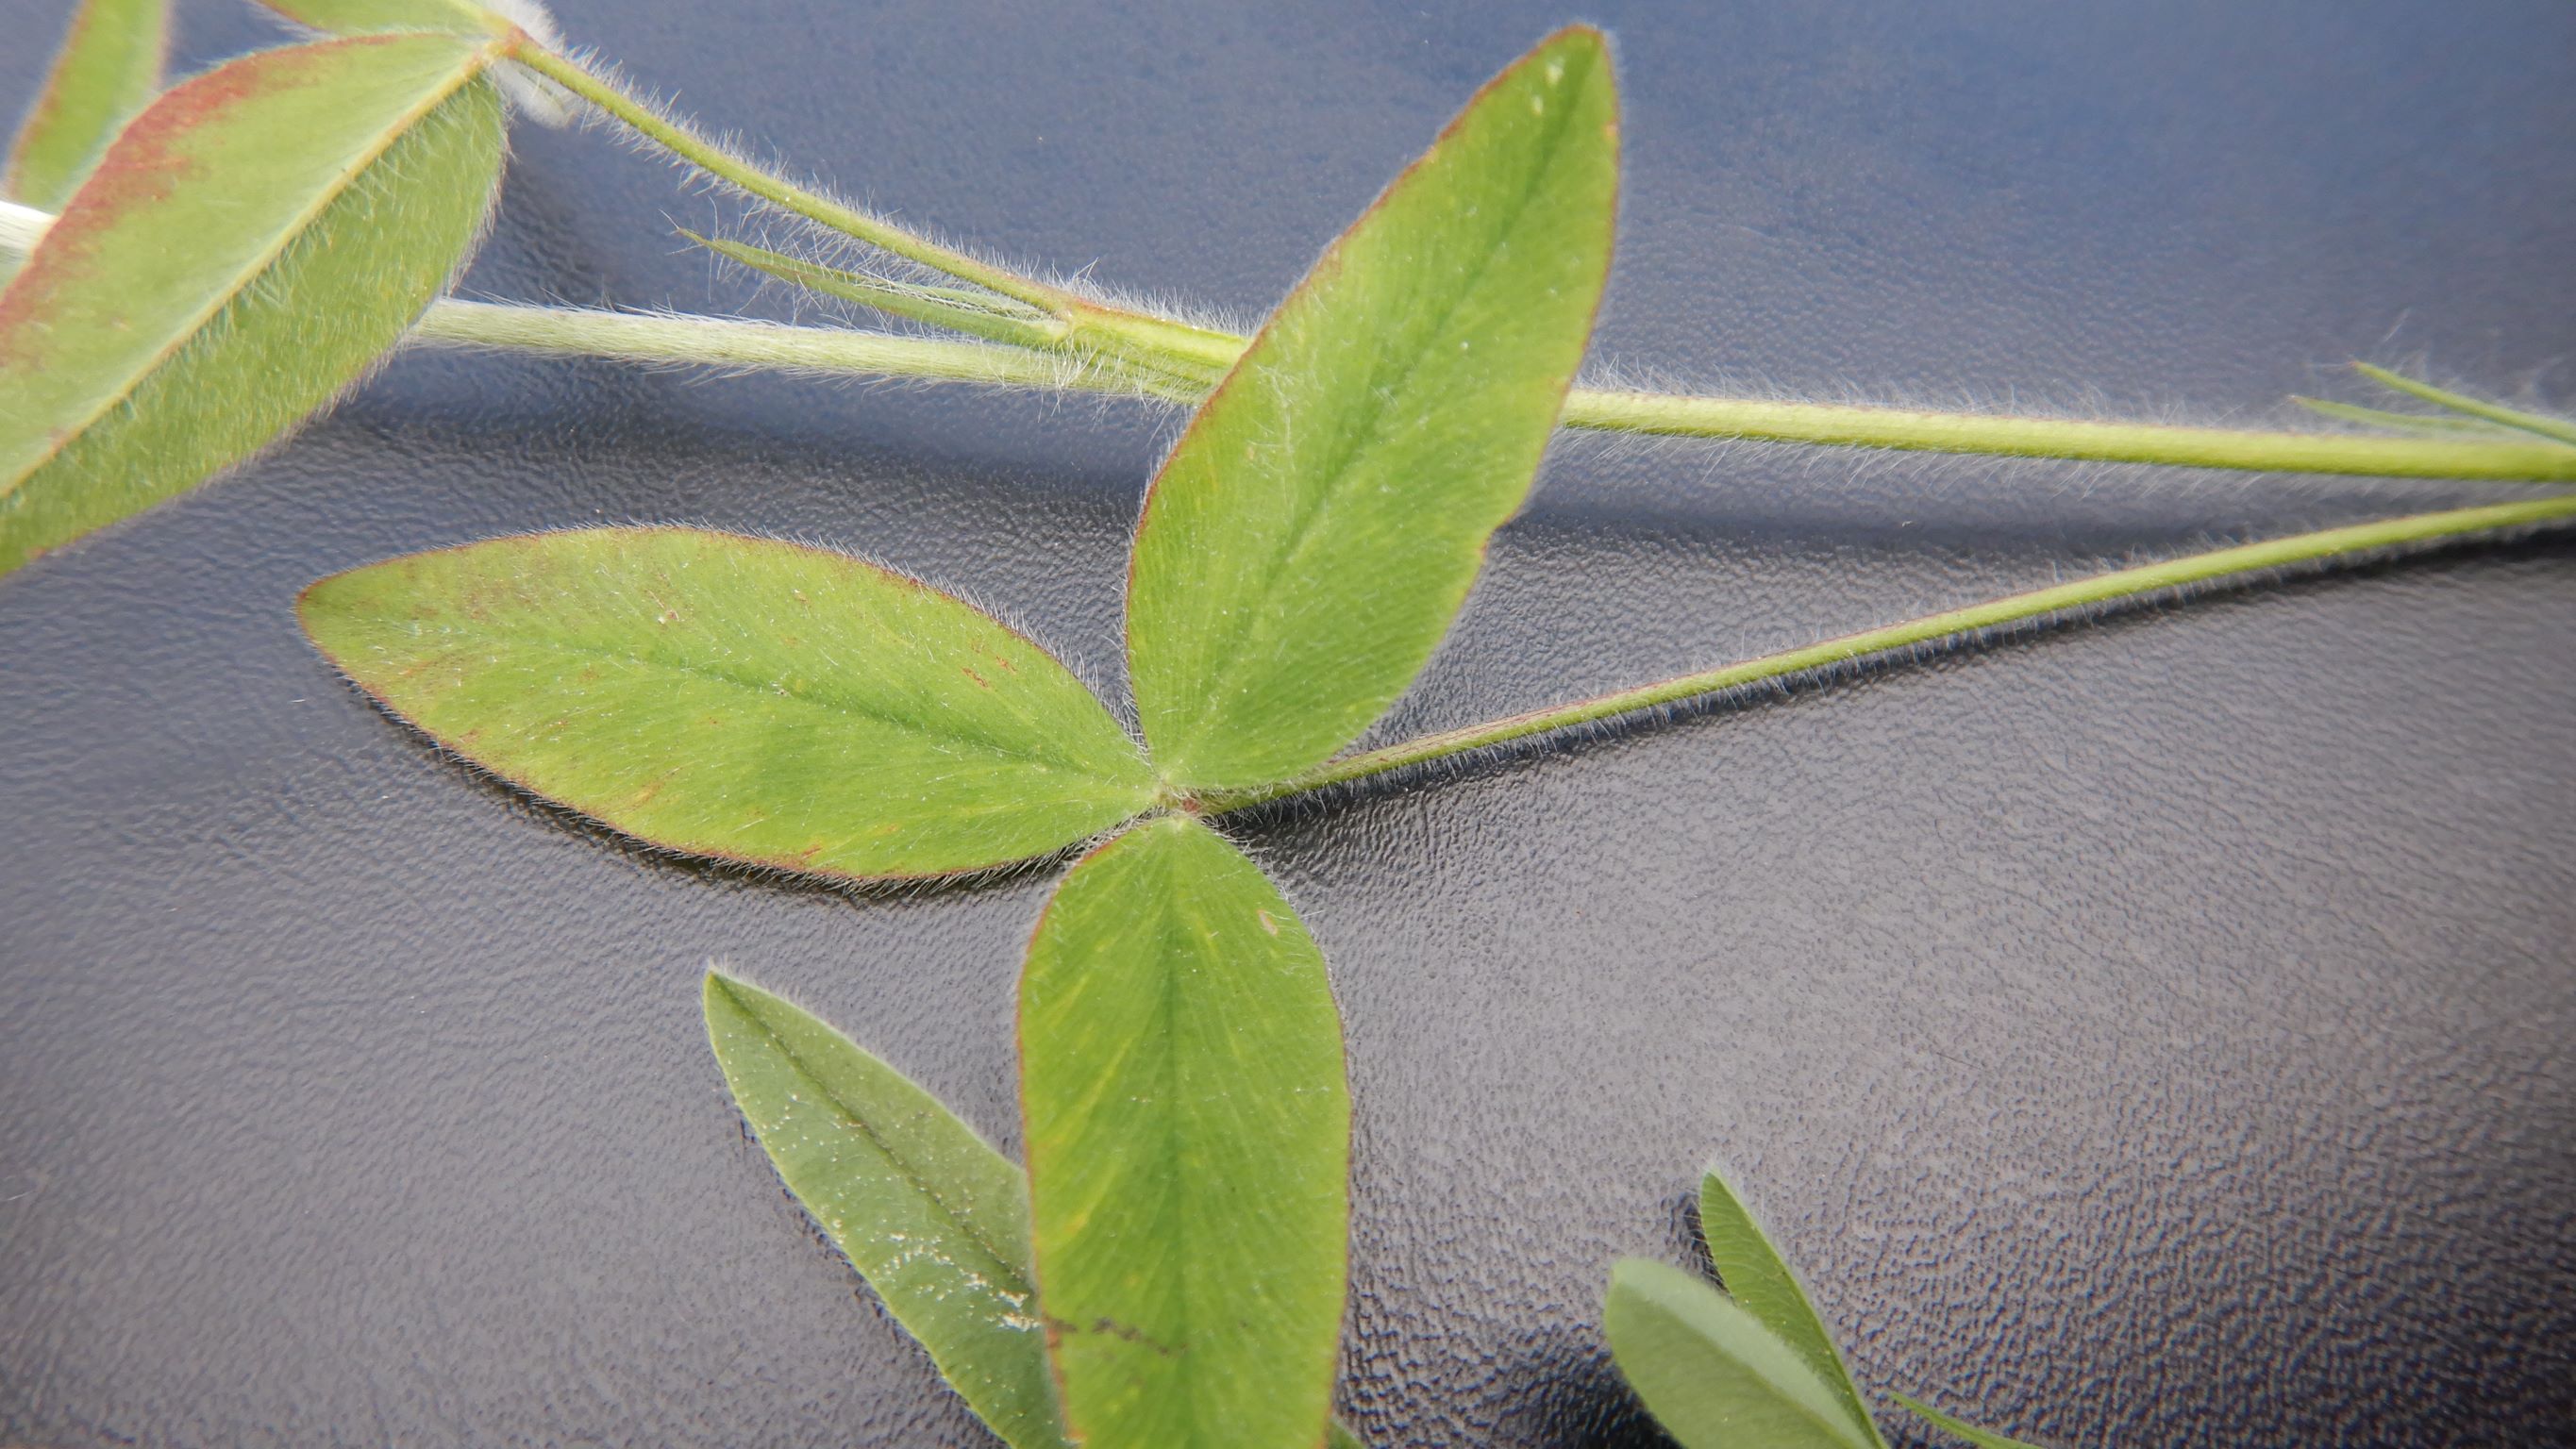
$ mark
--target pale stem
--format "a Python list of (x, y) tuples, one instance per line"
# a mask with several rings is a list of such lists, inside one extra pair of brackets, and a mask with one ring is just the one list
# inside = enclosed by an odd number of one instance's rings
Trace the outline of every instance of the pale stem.
[[(2520, 482), (2576, 482), (2576, 449), (2541, 438), (2385, 436), (2179, 427), (1577, 388), (1568, 399), (1563, 421), (1571, 428), (1668, 436), (2266, 471)], [(1190, 341), (1183, 350), (1150, 355), (1143, 349), (1110, 357), (1083, 349), (1028, 350), (904, 337), (866, 331), (443, 301), (432, 306), (417, 333), (425, 340), (659, 363), (992, 384), (1006, 387), (1120, 393), (1192, 405), (1245, 342), (1240, 336), (1167, 324)], [(47, 213), (0, 201), (0, 249), (30, 250), (53, 218)]]
[(2170, 465), (2239, 470), (2505, 481), (2576, 481), (2576, 449), (2537, 439), (2381, 436), (2173, 426), (1711, 397), (1577, 390), (1568, 400), (1563, 420), (1569, 427), (1717, 439), (1730, 438), (1899, 450)]
[(2576, 493), (2514, 503), (2422, 514), (2264, 541), (2121, 570), (1939, 613), (1600, 697), (1426, 736), (1334, 760), (1280, 784), (1244, 791), (1201, 794), (1198, 807), (1207, 814), (1228, 812), (1554, 731), (1572, 729), (1795, 674), (1825, 669), (1956, 636), (2196, 585), (2245, 583), (2270, 570), (2303, 563), (2344, 562), (2382, 550), (2576, 518)]
[[(1578, 389), (1568, 399), (1562, 421), (1569, 427), (1659, 435), (2268, 471), (2507, 481), (2576, 481), (2576, 447), (2507, 440), (2290, 433)], [(761, 171), (647, 107), (568, 59), (527, 42), (517, 57), (652, 140), (742, 190), (873, 245), (1041, 308), (1070, 324), (1062, 350), (1084, 357), (1105, 349), (1151, 366), (1169, 385), (1206, 372), (1210, 384), (1239, 357), (1247, 338), (1095, 302), (956, 251)]]
[[(2576, 450), (2539, 440), (2283, 433), (2073, 421), (1718, 398), (1576, 390), (1563, 420), (1572, 428), (1693, 437), (2270, 471), (2525, 482), (2576, 482)], [(441, 301), (419, 328), (424, 339), (665, 363), (979, 382), (1011, 387), (1120, 393), (1194, 405), (1205, 389), (1185, 374), (1162, 372), (1144, 360), (916, 339), (863, 331)]]
[(620, 359), (651, 364), (676, 364), (989, 384), (1002, 387), (1136, 394), (1141, 383), (1114, 365), (978, 343), (852, 330), (802, 328), (759, 322), (495, 304), (446, 299), (432, 305), (412, 334), (414, 339), (434, 343)]

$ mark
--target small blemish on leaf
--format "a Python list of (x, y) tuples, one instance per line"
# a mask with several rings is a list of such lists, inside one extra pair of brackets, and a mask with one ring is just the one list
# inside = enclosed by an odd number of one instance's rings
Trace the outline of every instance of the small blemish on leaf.
[(1276, 919), (1265, 909), (1257, 909), (1256, 914), (1260, 924), (1266, 933), (1274, 937), (1278, 935), (1280, 928)]

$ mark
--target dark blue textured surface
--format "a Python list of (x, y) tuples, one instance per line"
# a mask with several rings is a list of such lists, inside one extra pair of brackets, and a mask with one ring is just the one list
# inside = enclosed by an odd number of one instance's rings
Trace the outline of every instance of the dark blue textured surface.
[[(1616, 1254), (1682, 1253), (1680, 1203), (1718, 1156), (1799, 1262), (1864, 1378), (2063, 1445), (2576, 1443), (2576, 969), (2576, 551), (2493, 547), (2130, 618), (1256, 820), (1244, 833), (1328, 948), (1348, 1021), (1359, 1119), (1350, 1412), (1380, 1447), (1646, 1443), (1599, 1353), (1596, 1296)], [(415, 353), (327, 423), (245, 472), (0, 584), (0, 1441), (46, 1445), (975, 1445), (986, 1441), (785, 1197), (725, 1099), (695, 1016), (696, 972), (715, 957), (842, 1024), (1007, 1143), (1014, 1137), (1009, 985), (1044, 882), (864, 900), (659, 861), (474, 780), (365, 706), (299, 640), (289, 604), (309, 579), (390, 553), (536, 526), (670, 519), (800, 535), (870, 554), (996, 606), (1114, 689), (1123, 531), (1170, 418), (1092, 404)], [(2359, 355), (2562, 403), (2576, 388), (2576, 9), (2530, 4), (1884, 4), (1596, 6), (1621, 41), (1629, 162), (1621, 255), (1598, 354), (1681, 383), (2257, 418)], [(1567, 14), (1547, 6), (585, 3), (563, 25), (717, 127), (996, 252), (1256, 315), (1481, 78)], [(1561, 448), (1453, 641), (1389, 730), (1460, 724), (2148, 556), (2506, 490), (1590, 441)], [(600, 135), (524, 132), (476, 294), (773, 310), (669, 237), (726, 211)], [(31, 93), (60, 0), (0, 0), (0, 101)], [(259, 42), (249, 11), (191, 3), (183, 36), (191, 64)]]

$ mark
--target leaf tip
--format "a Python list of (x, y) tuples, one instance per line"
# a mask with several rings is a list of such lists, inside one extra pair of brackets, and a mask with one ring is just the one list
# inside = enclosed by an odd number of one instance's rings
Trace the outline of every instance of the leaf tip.
[(739, 1044), (747, 1033), (757, 1035), (765, 1020), (761, 1003), (778, 1001), (757, 987), (725, 970), (721, 963), (710, 963), (702, 974), (700, 996), (702, 1020), (710, 1046), (730, 1083), (734, 1079)]
[(1534, 54), (1544, 54), (1560, 50), (1579, 50), (1595, 54), (1606, 54), (1610, 47), (1610, 36), (1601, 26), (1586, 22), (1573, 22), (1553, 32), (1534, 48)]
[(1627, 1256), (1614, 1261), (1610, 1272), (1607, 1293), (1612, 1296), (1643, 1291), (1665, 1266), (1653, 1260), (1635, 1256)]
[(306, 584), (296, 595), (295, 610), (299, 624), (308, 637), (318, 645), (323, 645), (322, 632), (325, 622), (337, 608), (345, 582), (355, 570), (344, 570)]

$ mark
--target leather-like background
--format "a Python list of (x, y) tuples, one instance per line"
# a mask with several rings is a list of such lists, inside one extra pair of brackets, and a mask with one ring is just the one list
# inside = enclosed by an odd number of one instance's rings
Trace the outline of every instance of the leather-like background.
[[(1326, 944), (1347, 1020), (1359, 1123), (1347, 1408), (1379, 1446), (1646, 1444), (1594, 1326), (1612, 1258), (1687, 1252), (1683, 1203), (1704, 1160), (1728, 1162), (1847, 1338), (1861, 1377), (2060, 1444), (2409, 1445), (2576, 1442), (2576, 970), (2576, 550), (2563, 535), (2150, 611), (1273, 813), (1240, 828)], [(1011, 978), (1046, 881), (862, 898), (661, 860), (474, 778), (344, 688), (295, 631), (294, 592), (333, 569), (512, 529), (664, 519), (799, 536), (866, 553), (992, 605), (1116, 689), (1119, 554), (1169, 417), (1119, 405), (413, 352), (322, 425), (239, 474), (0, 582), (0, 1440), (31, 1445), (973, 1445), (988, 1442), (784, 1194), (723, 1094), (694, 1005), (711, 957), (806, 1002), (1014, 1145)], [(2576, 8), (2526, 3), (1607, 4), (1628, 104), (1624, 239), (1596, 354), (1675, 382), (2262, 420), (2292, 391), (2358, 396), (2333, 364), (2411, 358), (2494, 393), (2576, 391)], [(564, 2), (562, 22), (716, 127), (996, 251), (1257, 315), (1486, 74), (1566, 15), (1560, 5)], [(2514, 490), (1597, 441), (1561, 445), (1449, 644), (1389, 732), (1524, 709), (2143, 557)], [(671, 238), (726, 211), (604, 135), (519, 131), (502, 215), (469, 294), (774, 311)], [(0, 0), (0, 104), (29, 96), (66, 6)], [(253, 13), (191, 0), (180, 49), (196, 65), (261, 41)]]

